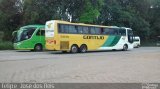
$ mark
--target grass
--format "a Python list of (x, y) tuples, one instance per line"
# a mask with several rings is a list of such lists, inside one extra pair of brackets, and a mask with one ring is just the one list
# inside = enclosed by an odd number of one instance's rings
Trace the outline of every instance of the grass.
[(9, 50), (13, 49), (13, 45), (12, 42), (6, 41), (0, 41), (0, 50)]

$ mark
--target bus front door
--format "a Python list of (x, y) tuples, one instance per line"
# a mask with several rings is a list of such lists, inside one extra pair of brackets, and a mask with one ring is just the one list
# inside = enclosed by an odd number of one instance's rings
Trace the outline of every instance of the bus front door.
[(133, 32), (132, 30), (127, 30), (128, 36), (128, 41), (129, 43), (133, 43), (134, 41), (134, 40), (133, 37), (134, 39)]

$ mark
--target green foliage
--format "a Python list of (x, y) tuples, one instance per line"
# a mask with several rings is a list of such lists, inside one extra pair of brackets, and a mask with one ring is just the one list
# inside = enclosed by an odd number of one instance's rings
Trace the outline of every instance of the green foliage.
[(0, 40), (1, 42), (4, 36), (4, 32), (0, 31)]
[(12, 42), (6, 41), (0, 41), (0, 50), (6, 50), (13, 49), (13, 46)]
[(100, 14), (100, 10), (103, 4), (103, 1), (101, 0), (96, 1), (96, 0), (93, 2), (90, 0), (85, 0), (85, 5), (84, 3), (85, 7), (84, 5), (84, 10), (81, 15), (80, 18), (80, 22), (88, 23), (92, 23), (97, 19)]
[(142, 40), (155, 39), (159, 34), (160, 36), (160, 0), (0, 0), (0, 31), (4, 31), (4, 40), (11, 40), (12, 32), (16, 30), (20, 27), (24, 25), (33, 24), (45, 24), (46, 21), (51, 20), (57, 20), (55, 19), (61, 20), (86, 23), (108, 25), (121, 26), (133, 28), (135, 35), (139, 35), (142, 39)]
[(21, 16), (19, 12), (19, 6), (20, 5), (16, 4), (19, 0), (1, 0), (0, 5), (0, 30), (3, 31), (4, 31), (4, 40), (7, 40), (11, 38), (11, 35), (10, 35), (12, 31), (16, 30), (16, 29), (20, 24), (20, 18)]

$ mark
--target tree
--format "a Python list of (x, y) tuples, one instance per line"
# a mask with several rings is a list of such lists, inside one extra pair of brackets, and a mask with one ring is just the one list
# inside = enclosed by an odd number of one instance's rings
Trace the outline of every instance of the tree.
[(152, 2), (152, 6), (151, 6), (149, 14), (150, 18), (149, 21), (151, 25), (150, 28), (152, 29), (150, 30), (151, 36), (150, 34), (151, 39), (154, 39), (158, 36), (160, 36), (160, 1), (158, 0), (154, 0), (156, 1)]
[(9, 40), (11, 39), (10, 36), (12, 32), (12, 31), (17, 30), (15, 29), (19, 26), (21, 19), (21, 15), (19, 11), (20, 11), (19, 9), (20, 5), (19, 4), (19, 0), (1, 0), (0, 3), (0, 28), (3, 32), (4, 30), (4, 40)]
[[(140, 36), (143, 39), (147, 39), (147, 38), (149, 35), (150, 25), (148, 21), (145, 19), (148, 18), (143, 16), (145, 15), (141, 14), (145, 12), (144, 11), (142, 12), (140, 11), (144, 9), (145, 7), (148, 8), (148, 5), (143, 5), (145, 6), (142, 8), (140, 3), (141, 2), (145, 0), (140, 0), (136, 2), (133, 0), (105, 0), (105, 4), (102, 10), (101, 9), (101, 14), (98, 21), (99, 21), (99, 24), (110, 25), (114, 26), (127, 27), (132, 28), (135, 34)], [(144, 13), (148, 13), (147, 11)], [(145, 2), (142, 3), (145, 4)], [(148, 3), (147, 1), (146, 3)], [(138, 9), (137, 7), (138, 5)]]
[(79, 19), (80, 22), (88, 23), (92, 23), (96, 22), (96, 21), (100, 15), (100, 11), (103, 5), (103, 0), (85, 0), (84, 6), (84, 10), (81, 15)]

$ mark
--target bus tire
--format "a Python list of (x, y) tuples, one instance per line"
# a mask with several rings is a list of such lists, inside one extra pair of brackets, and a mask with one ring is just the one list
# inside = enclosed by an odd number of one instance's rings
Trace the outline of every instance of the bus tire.
[(125, 51), (129, 50), (128, 49), (128, 45), (126, 44), (124, 45), (122, 50)]
[(72, 45), (70, 51), (72, 53), (77, 53), (79, 49), (77, 45)]
[(36, 44), (34, 48), (34, 51), (42, 51), (43, 49), (42, 45), (40, 44)]
[(82, 53), (86, 53), (87, 51), (87, 45), (83, 44), (79, 47), (81, 48), (78, 50)]

